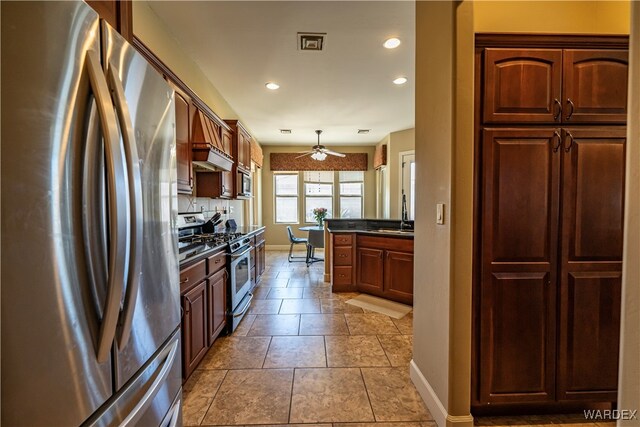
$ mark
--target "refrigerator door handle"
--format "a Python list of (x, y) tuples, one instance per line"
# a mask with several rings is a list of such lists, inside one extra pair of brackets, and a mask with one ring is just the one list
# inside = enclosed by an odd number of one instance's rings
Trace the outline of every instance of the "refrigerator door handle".
[(180, 419), (181, 401), (181, 399), (178, 399), (171, 410), (170, 411), (170, 415), (167, 416), (168, 420), (168, 422), (165, 427), (178, 427), (178, 423)]
[(114, 112), (105, 77), (103, 73), (98, 54), (92, 50), (88, 50), (85, 59), (85, 68), (88, 73), (91, 88), (95, 99), (105, 144), (108, 198), (109, 232), (108, 281), (106, 299), (99, 334), (97, 353), (97, 361), (102, 363), (108, 360), (115, 335), (125, 276), (125, 264), (121, 255), (126, 253), (127, 247), (127, 229), (129, 220), (127, 207), (128, 201), (121, 196), (128, 191), (123, 159), (121, 154), (118, 129)]
[(163, 385), (173, 365), (177, 355), (180, 342), (177, 338), (172, 344), (172, 347), (166, 358), (160, 371), (145, 393), (136, 404), (134, 408), (129, 413), (125, 419), (119, 424), (122, 426), (133, 426), (151, 403), (160, 389)]
[(120, 335), (118, 341), (118, 348), (121, 349), (125, 347), (130, 337), (134, 312), (138, 296), (142, 264), (143, 214), (142, 187), (141, 182), (140, 163), (136, 145), (135, 134), (128, 105), (125, 97), (124, 90), (118, 71), (110, 62), (107, 73), (109, 86), (113, 92), (114, 102), (121, 129), (125, 153), (129, 186), (129, 200), (131, 224), (130, 255), (131, 259), (127, 263), (129, 268), (123, 313), (120, 324)]

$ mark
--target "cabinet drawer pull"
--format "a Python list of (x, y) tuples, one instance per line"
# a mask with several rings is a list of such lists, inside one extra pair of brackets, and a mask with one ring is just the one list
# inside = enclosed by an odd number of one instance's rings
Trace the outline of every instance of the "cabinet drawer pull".
[(344, 258), (348, 256), (345, 254), (339, 254), (339, 258), (340, 257)]
[(346, 275), (342, 273), (338, 275), (340, 276), (338, 277), (346, 277)]
[(215, 264), (219, 264), (221, 261), (221, 259), (216, 259), (215, 262)]
[(554, 133), (554, 137), (557, 138), (557, 143), (553, 148), (553, 152), (557, 152), (560, 147), (562, 143), (562, 139), (560, 134), (558, 130), (555, 130)]
[(184, 284), (188, 282), (189, 282), (190, 278), (188, 277), (184, 280), (180, 281), (180, 284)]
[(556, 98), (554, 100), (554, 106), (557, 107), (556, 111), (554, 114), (553, 120), (555, 121), (558, 120), (561, 115), (562, 111), (562, 106), (560, 101)]
[(566, 117), (566, 120), (570, 120), (574, 112), (575, 106), (573, 102), (570, 98), (567, 98), (567, 102), (568, 104), (571, 108)]

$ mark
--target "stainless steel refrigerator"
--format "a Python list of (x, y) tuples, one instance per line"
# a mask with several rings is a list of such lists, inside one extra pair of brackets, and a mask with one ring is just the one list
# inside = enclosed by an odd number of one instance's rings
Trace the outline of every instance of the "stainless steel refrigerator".
[(1, 2), (1, 417), (3, 426), (36, 426), (125, 425), (164, 426), (181, 424), (180, 319), (176, 229), (177, 206), (174, 114), (174, 93), (160, 75), (118, 34), (99, 20), (97, 14), (83, 2)]

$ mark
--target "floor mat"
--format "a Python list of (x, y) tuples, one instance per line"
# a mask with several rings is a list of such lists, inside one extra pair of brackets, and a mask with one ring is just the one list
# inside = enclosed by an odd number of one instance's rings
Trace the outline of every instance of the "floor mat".
[(346, 301), (346, 303), (365, 309), (384, 314), (396, 319), (400, 319), (410, 312), (413, 308), (410, 306), (369, 295), (363, 294)]

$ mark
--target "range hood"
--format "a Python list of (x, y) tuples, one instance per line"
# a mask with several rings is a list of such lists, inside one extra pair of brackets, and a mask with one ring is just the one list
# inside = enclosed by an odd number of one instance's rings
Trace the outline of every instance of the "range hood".
[(220, 152), (207, 143), (192, 143), (192, 164), (195, 170), (199, 172), (207, 172), (228, 171), (232, 171), (233, 160), (223, 153)]

